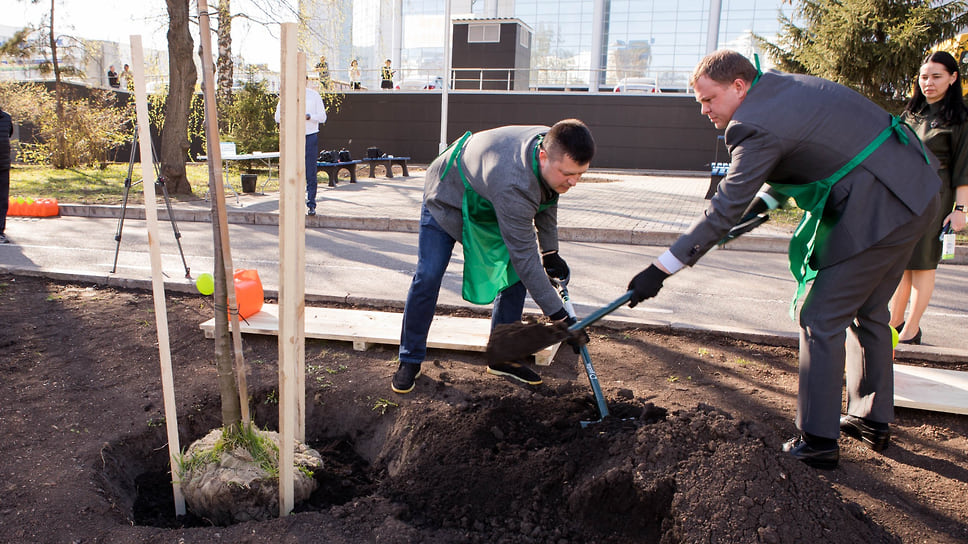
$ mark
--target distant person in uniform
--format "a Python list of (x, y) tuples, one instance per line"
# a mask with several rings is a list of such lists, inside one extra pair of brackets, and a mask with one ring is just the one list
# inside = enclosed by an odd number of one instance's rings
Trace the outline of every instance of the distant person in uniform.
[(352, 90), (360, 90), (362, 87), (362, 75), (361, 70), (356, 59), (352, 59), (348, 73), (351, 86)]
[(134, 83), (133, 74), (128, 64), (124, 64), (123, 70), (120, 76), (120, 83), (126, 90), (130, 91), (134, 91)]
[(108, 83), (111, 88), (120, 88), (119, 76), (115, 69), (114, 65), (110, 65), (107, 74)]
[(325, 56), (321, 55), (318, 62), (315, 67), (319, 80), (319, 84), (320, 90), (327, 90), (330, 88), (331, 82), (330, 74), (327, 60)]
[(387, 59), (384, 66), (381, 69), (381, 89), (393, 89), (393, 79), (395, 71), (391, 69), (392, 64), (390, 59)]

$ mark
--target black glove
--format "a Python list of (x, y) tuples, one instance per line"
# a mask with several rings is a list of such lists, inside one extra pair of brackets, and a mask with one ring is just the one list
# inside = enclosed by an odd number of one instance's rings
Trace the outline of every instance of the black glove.
[(564, 260), (560, 257), (557, 250), (553, 250), (542, 255), (542, 263), (547, 275), (553, 279), (566, 283), (570, 275), (570, 271), (568, 266)]
[(633, 291), (629, 305), (632, 309), (640, 302), (647, 299), (655, 297), (661, 288), (664, 280), (670, 275), (660, 269), (654, 265), (650, 266), (635, 276), (630, 282), (627, 289)]
[[(589, 343), (590, 339), (587, 333), (584, 329), (582, 329), (575, 331), (571, 331), (566, 341), (572, 348), (575, 354), (579, 354), (581, 350), (581, 347)], [(564, 320), (564, 324), (570, 327), (576, 323), (577, 323), (577, 318), (569, 316)]]

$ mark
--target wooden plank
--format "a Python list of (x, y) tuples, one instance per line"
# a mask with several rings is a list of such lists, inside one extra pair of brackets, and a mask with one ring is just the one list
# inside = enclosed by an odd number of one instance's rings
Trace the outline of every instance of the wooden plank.
[(281, 328), (277, 305), (274, 323), (278, 332), (280, 401), (279, 406), (280, 448), (280, 516), (288, 516), (294, 505), (294, 473), (293, 468), (295, 440), (304, 440), (304, 381), (305, 348), (303, 319), (305, 278), (304, 273), (305, 258), (304, 221), (301, 204), (305, 175), (305, 54), (298, 51), (297, 36), (298, 31), (296, 23), (282, 23), (280, 110), (280, 197), (279, 256), (280, 272), (279, 300), (283, 310)]
[(895, 387), (894, 402), (895, 406), (959, 414), (968, 414), (968, 372), (895, 364), (894, 369)]
[[(162, 261), (159, 241), (155, 192), (153, 184), (143, 183), (145, 209), (152, 280), (154, 310), (157, 329), (162, 381), (163, 401), (169, 450), (169, 458), (171, 474), (178, 475), (177, 464), (181, 455), (177, 419), (177, 407), (174, 394), (173, 376), (166, 302), (162, 272)], [(143, 180), (149, 180), (153, 174), (153, 159), (146, 89), (144, 74), (145, 70), (141, 35), (131, 35), (130, 39), (134, 77), (138, 139)], [(175, 513), (180, 516), (186, 514), (186, 504), (177, 476), (172, 480)]]
[[(305, 307), (305, 337), (352, 342), (356, 350), (362, 350), (372, 344), (399, 345), (402, 322), (402, 313), (342, 309)], [(434, 317), (428, 337), (428, 348), (481, 352), (485, 351), (490, 331), (490, 319), (470, 318), (438, 315)], [(278, 334), (278, 304), (264, 304), (261, 311), (248, 318), (242, 325), (242, 333), (273, 335)], [(535, 354), (535, 362), (539, 365), (550, 365), (560, 344), (556, 344)], [(200, 324), (207, 338), (214, 334), (214, 318)]]

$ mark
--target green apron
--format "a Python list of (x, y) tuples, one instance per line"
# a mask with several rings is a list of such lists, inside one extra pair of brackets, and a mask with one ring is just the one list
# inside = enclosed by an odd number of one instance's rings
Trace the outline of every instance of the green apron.
[[(810, 266), (809, 262), (817, 243), (817, 239), (824, 240), (829, 227), (822, 230), (820, 221), (831, 189), (834, 185), (868, 157), (893, 134), (906, 146), (909, 140), (901, 125), (907, 125), (898, 116), (891, 116), (891, 124), (886, 128), (860, 152), (831, 176), (808, 184), (785, 184), (767, 181), (769, 185), (781, 193), (794, 199), (798, 207), (805, 210), (804, 216), (795, 231), (789, 245), (789, 256), (790, 270), (797, 282), (797, 289), (790, 306), (790, 317), (795, 320), (795, 311), (798, 302), (805, 292), (807, 283), (816, 277), (817, 271)], [(925, 161), (930, 163), (926, 153), (921, 145)]]
[[(789, 313), (791, 318), (795, 320), (795, 311), (798, 302), (805, 292), (807, 283), (816, 277), (817, 271), (810, 266), (809, 262), (817, 243), (818, 231), (821, 241), (825, 239), (829, 227), (820, 232), (820, 220), (831, 189), (834, 185), (868, 157), (893, 134), (906, 146), (909, 140), (901, 125), (908, 125), (898, 117), (891, 115), (891, 125), (886, 128), (860, 152), (831, 176), (808, 184), (783, 184), (766, 180), (770, 186), (787, 196), (793, 198), (799, 208), (804, 209), (805, 213), (791, 239), (788, 252), (791, 273), (797, 281), (797, 289), (791, 302)], [(757, 83), (762, 75), (758, 55), (754, 53), (754, 62), (757, 74), (750, 86), (750, 90)], [(926, 162), (930, 163), (923, 144), (912, 129), (921, 146), (922, 153)]]
[[(462, 233), (462, 246), (464, 262), (462, 297), (469, 302), (476, 304), (489, 304), (496, 298), (497, 294), (520, 280), (510, 261), (510, 256), (501, 234), (493, 205), (473, 190), (458, 162), (458, 170), (465, 188), (462, 203), (463, 228)], [(460, 139), (441, 154), (451, 151), (449, 160), (441, 174), (441, 180), (445, 176), (455, 161), (459, 161), (466, 141), (472, 134), (468, 131)], [(536, 145), (532, 166), (537, 179), (541, 179), (537, 156), (538, 146)], [(539, 206), (539, 213), (556, 204), (557, 194), (552, 200)]]

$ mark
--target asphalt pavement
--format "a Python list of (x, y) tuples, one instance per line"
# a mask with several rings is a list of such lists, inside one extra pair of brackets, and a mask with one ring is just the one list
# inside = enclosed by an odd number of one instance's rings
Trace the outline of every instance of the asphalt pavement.
[[(710, 176), (696, 173), (606, 171), (592, 170), (586, 180), (561, 198), (559, 208), (560, 253), (573, 270), (569, 290), (579, 316), (588, 314), (624, 294), (629, 280), (663, 251), (709, 204), (704, 199)], [(410, 177), (359, 178), (358, 183), (320, 184), (316, 217), (306, 217), (306, 304), (339, 301), (402, 308), (416, 262), (416, 234), (423, 187), (422, 169), (414, 167)], [(686, 269), (667, 280), (659, 296), (632, 309), (624, 306), (604, 319), (605, 323), (717, 331), (747, 339), (795, 345), (799, 328), (789, 315), (789, 303), (795, 288), (785, 255), (791, 228), (769, 224), (706, 255), (693, 269)], [(60, 216), (52, 218), (8, 217), (6, 233), (12, 243), (0, 246), (0, 271), (129, 287), (150, 288), (150, 270), (144, 207), (127, 206), (123, 224), (119, 221), (121, 206), (60, 205)], [(193, 277), (213, 270), (213, 239), (210, 201), (172, 202), (174, 222), (169, 221), (163, 200), (157, 200), (163, 267), (168, 291), (194, 292)], [(898, 347), (898, 356), (960, 362), (968, 359), (968, 291), (963, 280), (968, 258), (960, 247), (957, 262), (939, 266), (934, 297), (922, 321), (924, 345)], [(278, 193), (228, 194), (227, 205), (234, 268), (257, 269), (269, 298), (278, 291)], [(460, 299), (461, 257), (459, 244), (447, 273), (439, 302), (442, 306), (467, 308), (486, 313), (490, 307), (474, 306)], [(539, 313), (537, 307), (529, 300), (525, 312)]]

